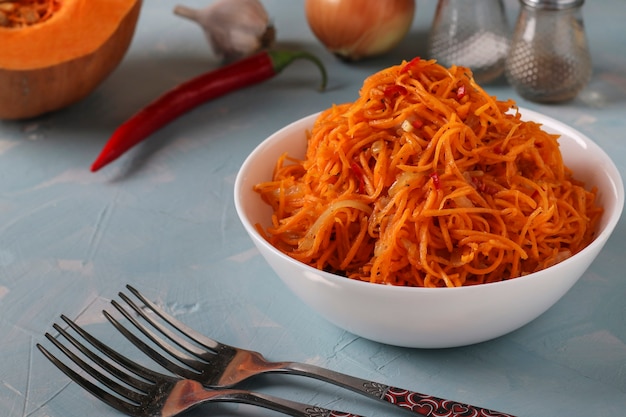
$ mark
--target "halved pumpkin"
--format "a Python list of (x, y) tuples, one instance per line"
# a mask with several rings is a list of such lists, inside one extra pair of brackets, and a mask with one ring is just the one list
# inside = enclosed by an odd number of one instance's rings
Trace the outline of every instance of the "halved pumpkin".
[[(117, 66), (124, 56), (133, 37), (141, 6), (141, 0), (12, 0), (1, 4), (13, 4), (27, 11), (39, 4), (51, 5), (45, 16), (41, 15), (39, 21), (22, 24), (15, 20), (12, 24), (7, 17), (2, 19), (4, 23), (0, 28), (0, 119), (20, 119), (33, 117), (68, 106), (82, 99), (94, 90)], [(10, 16), (0, 8), (0, 13)]]

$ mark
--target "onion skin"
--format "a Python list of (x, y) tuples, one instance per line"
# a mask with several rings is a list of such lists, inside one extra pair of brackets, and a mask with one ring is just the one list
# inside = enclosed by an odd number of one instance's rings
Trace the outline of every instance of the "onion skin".
[(305, 7), (306, 18), (311, 29), (319, 41), (330, 51), (341, 58), (348, 61), (355, 61), (384, 54), (396, 46), (407, 34), (411, 26), (415, 12), (415, 0), (305, 0)]

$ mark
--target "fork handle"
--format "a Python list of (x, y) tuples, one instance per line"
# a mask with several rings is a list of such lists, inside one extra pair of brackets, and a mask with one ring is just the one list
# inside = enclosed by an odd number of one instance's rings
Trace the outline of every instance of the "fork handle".
[(358, 415), (340, 411), (328, 409), (322, 407), (296, 402), (282, 398), (276, 397), (261, 393), (255, 392), (243, 391), (246, 398), (246, 403), (266, 408), (296, 417), (362, 417)]
[(194, 381), (185, 380), (181, 381), (182, 387), (181, 391), (186, 394), (177, 396), (178, 400), (177, 404), (171, 409), (163, 408), (162, 417), (173, 417), (179, 415), (180, 412), (204, 403), (221, 401), (228, 402), (243, 403), (268, 409), (295, 417), (361, 417), (359, 415), (328, 409), (322, 407), (310, 405), (272, 396), (262, 393), (233, 389), (220, 390), (204, 389)]
[(413, 412), (421, 416), (432, 417), (440, 416), (459, 417), (516, 417), (512, 415), (467, 404), (436, 397), (355, 377), (313, 365), (294, 362), (281, 363), (276, 371), (310, 377), (336, 385), (377, 400), (383, 401)]

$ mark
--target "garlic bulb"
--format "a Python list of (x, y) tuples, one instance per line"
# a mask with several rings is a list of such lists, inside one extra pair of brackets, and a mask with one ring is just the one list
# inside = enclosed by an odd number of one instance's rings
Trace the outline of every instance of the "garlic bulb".
[(189, 19), (199, 24), (203, 29), (207, 38), (214, 52), (226, 61), (232, 61), (254, 53), (273, 44), (275, 37), (275, 30), (269, 19), (268, 14), (259, 0), (218, 0), (203, 9), (194, 9), (180, 5), (176, 6), (174, 10), (175, 14)]

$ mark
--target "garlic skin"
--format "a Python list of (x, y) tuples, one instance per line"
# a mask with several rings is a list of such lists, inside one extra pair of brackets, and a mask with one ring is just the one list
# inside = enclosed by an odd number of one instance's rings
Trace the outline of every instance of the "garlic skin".
[(269, 19), (267, 12), (259, 0), (218, 0), (203, 9), (193, 9), (179, 4), (173, 9), (176, 15), (189, 19), (199, 24), (204, 31), (207, 39), (215, 54), (219, 56), (225, 61), (233, 61), (252, 54), (262, 49), (270, 47), (275, 42), (275, 30)]
[(416, 8), (415, 0), (306, 0), (305, 5), (306, 18), (313, 33), (317, 38), (330, 52), (347, 61), (355, 61), (383, 54), (395, 47), (407, 34), (411, 26)]

